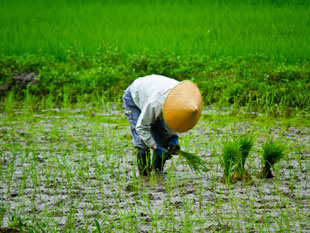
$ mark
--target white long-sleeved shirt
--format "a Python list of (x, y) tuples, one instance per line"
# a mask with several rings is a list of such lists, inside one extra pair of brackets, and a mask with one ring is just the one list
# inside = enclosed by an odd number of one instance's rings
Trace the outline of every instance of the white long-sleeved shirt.
[[(137, 106), (141, 111), (139, 118), (136, 125), (136, 131), (139, 136), (144, 143), (149, 147), (153, 147), (156, 142), (152, 136), (150, 131), (152, 123), (159, 119), (163, 119), (162, 111), (164, 102), (168, 94), (173, 87), (176, 86), (179, 82), (173, 79), (163, 76), (153, 74), (148, 76), (142, 77), (135, 80), (132, 84), (130, 88), (131, 94), (134, 101)], [(176, 133), (168, 128), (171, 134), (176, 134)]]

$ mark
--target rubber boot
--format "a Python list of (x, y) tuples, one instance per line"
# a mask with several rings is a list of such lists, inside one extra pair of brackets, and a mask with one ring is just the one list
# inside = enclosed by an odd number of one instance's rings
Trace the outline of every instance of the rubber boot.
[(137, 153), (137, 165), (139, 172), (140, 175), (143, 176), (149, 176), (150, 170), (150, 153), (149, 149), (146, 149), (138, 148)]
[(151, 167), (154, 172), (158, 174), (162, 173), (163, 171), (164, 162), (159, 155), (157, 155), (154, 151), (152, 159), (152, 165)]
[(171, 158), (171, 154), (169, 153), (165, 154), (163, 158), (162, 158), (154, 152), (153, 154), (152, 163), (152, 167), (151, 165), (152, 170), (156, 172), (158, 174), (159, 174), (163, 173), (163, 169), (166, 162), (168, 160)]

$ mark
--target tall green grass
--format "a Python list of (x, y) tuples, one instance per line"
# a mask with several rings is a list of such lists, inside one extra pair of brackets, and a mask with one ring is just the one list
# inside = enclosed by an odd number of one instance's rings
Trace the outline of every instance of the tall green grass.
[[(134, 79), (154, 73), (174, 78), (180, 81), (187, 79), (194, 81), (200, 88), (204, 101), (204, 105), (215, 104), (220, 107), (233, 106), (236, 111), (241, 107), (245, 107), (246, 112), (257, 111), (277, 115), (293, 115), (299, 112), (302, 114), (309, 111), (310, 101), (310, 62), (298, 63), (293, 65), (277, 62), (264, 61), (261, 57), (254, 57), (247, 59), (240, 58), (234, 59), (211, 59), (201, 56), (183, 56), (171, 55), (163, 53), (131, 55), (127, 56), (117, 51), (111, 46), (98, 51), (95, 56), (87, 56), (79, 54), (68, 53), (65, 61), (58, 61), (51, 57), (33, 55), (29, 56), (16, 56), (0, 58), (0, 111), (2, 101), (24, 99), (30, 94), (39, 99), (39, 103), (43, 101), (49, 106), (61, 102), (65, 108), (69, 103), (90, 102), (120, 102), (123, 92)], [(37, 74), (37, 83), (22, 90), (12, 77), (24, 72), (25, 73), (33, 72)], [(4, 108), (12, 108), (7, 106)]]
[(82, 0), (72, 1), (11, 0), (11, 1), (0, 0), (0, 55), (19, 55), (27, 53), (42, 54), (49, 54), (61, 59), (65, 58), (68, 49), (82, 52), (89, 55), (95, 53), (102, 44), (113, 44), (126, 53), (152, 52), (165, 51), (180, 54), (191, 54), (204, 55), (212, 57), (230, 57), (247, 56), (251, 54), (264, 54), (268, 59), (285, 60), (292, 62), (309, 60), (310, 48), (307, 44), (310, 37), (310, 11), (308, 1), (258, 1), (245, 1), (241, 3), (237, 1), (187, 1), (183, 0), (173, 1), (143, 1), (139, 0), (131, 1), (118, 0), (114, 1), (86, 1)]

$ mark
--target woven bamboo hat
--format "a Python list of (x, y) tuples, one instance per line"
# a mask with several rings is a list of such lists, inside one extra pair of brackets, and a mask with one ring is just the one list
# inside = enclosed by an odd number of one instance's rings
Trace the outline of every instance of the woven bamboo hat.
[(202, 97), (199, 88), (192, 81), (186, 80), (181, 82), (173, 88), (171, 90), (167, 96), (164, 103), (163, 108), (163, 116), (166, 123), (169, 128), (177, 132), (185, 132), (189, 130), (195, 126), (199, 119), (201, 115), (202, 109)]

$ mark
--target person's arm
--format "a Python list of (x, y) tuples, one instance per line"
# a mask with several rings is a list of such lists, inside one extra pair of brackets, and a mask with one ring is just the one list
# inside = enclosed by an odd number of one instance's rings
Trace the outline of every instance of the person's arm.
[(141, 111), (139, 118), (136, 125), (136, 131), (139, 136), (146, 146), (155, 149), (157, 148), (156, 143), (156, 142), (152, 136), (150, 131), (151, 129), (151, 124), (156, 121), (157, 118), (160, 113), (158, 108), (157, 108), (156, 104), (152, 103), (147, 103)]
[(155, 141), (151, 134), (150, 129), (151, 131), (151, 124), (157, 120), (161, 113), (161, 105), (160, 107), (158, 103), (147, 103), (143, 109), (142, 110), (137, 123), (136, 127), (136, 131), (140, 137), (143, 142), (149, 147), (153, 149), (156, 154), (162, 158), (167, 154), (168, 150), (164, 148), (159, 144)]

